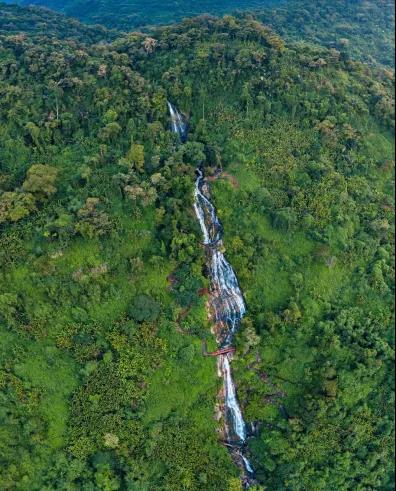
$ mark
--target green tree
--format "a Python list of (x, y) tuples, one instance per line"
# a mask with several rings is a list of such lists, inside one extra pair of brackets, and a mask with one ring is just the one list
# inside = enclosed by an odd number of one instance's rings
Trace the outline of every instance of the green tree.
[(36, 200), (32, 193), (8, 192), (4, 192), (0, 198), (0, 224), (7, 221), (16, 222), (30, 215), (36, 208)]
[(160, 306), (157, 301), (150, 296), (141, 294), (141, 295), (136, 296), (128, 308), (128, 315), (135, 320), (139, 322), (143, 322), (145, 321), (150, 322), (155, 321), (158, 317), (160, 313)]
[(58, 175), (58, 170), (52, 166), (39, 164), (35, 164), (28, 169), (26, 178), (22, 186), (25, 191), (34, 195), (39, 200), (47, 199), (57, 191), (55, 185)]
[(136, 168), (137, 170), (142, 171), (144, 166), (145, 161), (145, 157), (144, 146), (140, 144), (132, 144), (129, 151), (127, 155), (127, 159), (130, 163), (132, 168)]

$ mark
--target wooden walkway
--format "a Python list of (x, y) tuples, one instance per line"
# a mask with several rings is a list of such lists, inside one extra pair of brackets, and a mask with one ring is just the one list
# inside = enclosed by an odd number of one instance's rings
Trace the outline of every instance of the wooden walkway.
[(227, 348), (220, 349), (214, 352), (208, 353), (207, 352), (206, 356), (210, 356), (215, 357), (228, 354), (229, 353), (235, 353), (236, 350), (235, 347), (225, 347)]

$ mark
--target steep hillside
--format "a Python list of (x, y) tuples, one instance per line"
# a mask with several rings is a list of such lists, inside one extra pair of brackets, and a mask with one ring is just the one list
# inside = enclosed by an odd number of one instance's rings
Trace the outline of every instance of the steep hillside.
[[(247, 451), (255, 470), (256, 491), (393, 490), (393, 265), (394, 77), (390, 70), (374, 69), (351, 60), (337, 50), (287, 43), (258, 21), (227, 16), (223, 19), (203, 17), (159, 29), (149, 35), (133, 33), (108, 43), (93, 44), (58, 20), (59, 38), (5, 28), (0, 33), (0, 410), (0, 488), (10, 490), (81, 490), (241, 491), (239, 472), (217, 435), (221, 424), (214, 416), (220, 384), (214, 359), (202, 356), (202, 339), (210, 351), (215, 345), (206, 311), (208, 282), (201, 233), (193, 208), (195, 171), (199, 165), (208, 177), (223, 226), (226, 252), (238, 275), (249, 308), (238, 337), (233, 365), (244, 415), (252, 430)], [(188, 117), (190, 133), (184, 146), (170, 130), (168, 99)]]
[(114, 40), (117, 35), (115, 31), (111, 31), (103, 27), (99, 26), (92, 27), (84, 24), (74, 19), (69, 19), (50, 10), (36, 7), (22, 8), (15, 5), (7, 5), (0, 2), (0, 34), (9, 35), (23, 35), (27, 34), (30, 36), (42, 37), (44, 42), (48, 38), (61, 40), (65, 39), (74, 40), (80, 43), (91, 43), (107, 42)]
[(189, 0), (185, 1), (169, 0), (165, 2), (157, 0), (126, 0), (122, 1), (116, 0), (65, 0), (20, 0), (7, 3), (18, 3), (22, 5), (28, 5), (32, 4), (41, 5), (61, 12), (69, 16), (78, 18), (86, 22), (103, 24), (108, 26), (126, 30), (147, 25), (170, 23), (188, 17), (204, 13), (221, 14), (239, 9), (243, 10), (263, 8), (265, 6), (278, 4), (280, 0)]
[(119, 0), (91, 1), (71, 0), (62, 1), (56, 0), (15, 0), (15, 3), (43, 5), (85, 22), (102, 24), (110, 27), (128, 31), (138, 27), (175, 22), (182, 18), (204, 13), (219, 14), (231, 13), (236, 10), (260, 12), (259, 17), (265, 23), (273, 27), (277, 32), (288, 40), (308, 42), (333, 47), (346, 52), (352, 57), (366, 62), (394, 67), (394, 39), (395, 6), (392, 0), (338, 0), (330, 2), (326, 0), (233, 0), (199, 1), (193, 0), (181, 1), (169, 0), (163, 3), (156, 0), (129, 0), (120, 2)]
[(258, 16), (263, 22), (269, 24), (281, 35), (295, 41), (302, 40), (329, 47), (333, 47), (347, 53), (350, 57), (374, 64), (380, 63), (394, 68), (395, 44), (394, 28), (395, 24), (395, 3), (390, 0), (365, 1), (357, 0), (336, 0), (330, 2), (326, 0), (299, 0), (285, 2), (278, 8), (268, 9)]

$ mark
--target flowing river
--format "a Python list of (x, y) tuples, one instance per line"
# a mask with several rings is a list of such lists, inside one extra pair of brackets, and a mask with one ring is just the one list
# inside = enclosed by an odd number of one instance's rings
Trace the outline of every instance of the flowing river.
[[(214, 325), (213, 331), (220, 349), (231, 347), (234, 336), (246, 311), (246, 305), (234, 271), (223, 254), (222, 228), (214, 207), (210, 200), (209, 187), (201, 170), (197, 168), (197, 179), (195, 185), (195, 196), (194, 209), (202, 230), (203, 242), (206, 247), (207, 262), (211, 284), (210, 291), (210, 310)], [(232, 353), (227, 353), (218, 357), (218, 371), (223, 380), (222, 401), (222, 413), (224, 421), (224, 439), (235, 461), (244, 471), (243, 481), (248, 487), (254, 472), (248, 458), (243, 454), (247, 436), (247, 429), (237, 397), (236, 388), (233, 380), (231, 367)], [(186, 141), (188, 129), (186, 119), (172, 104), (168, 103), (172, 124), (172, 130), (179, 135), (181, 141)]]

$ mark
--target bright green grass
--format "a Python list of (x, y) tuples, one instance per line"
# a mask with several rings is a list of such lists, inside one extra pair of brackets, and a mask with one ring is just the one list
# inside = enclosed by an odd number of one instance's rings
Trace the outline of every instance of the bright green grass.
[(80, 269), (86, 268), (90, 268), (98, 266), (101, 264), (101, 255), (99, 242), (94, 240), (87, 242), (86, 240), (80, 239), (81, 240), (76, 240), (64, 251), (62, 251), (63, 255), (57, 259), (53, 260), (57, 267), (57, 272), (61, 274), (63, 273), (70, 274)]
[(384, 158), (390, 159), (394, 158), (394, 151), (395, 149), (394, 140), (390, 134), (387, 134), (382, 131), (376, 126), (373, 125), (372, 130), (364, 139), (363, 144), (365, 152), (368, 155), (376, 161), (380, 162), (384, 160)]
[(25, 296), (31, 303), (36, 302), (40, 302), (43, 298), (42, 292), (37, 286), (34, 282), (34, 278), (39, 276), (31, 270), (27, 264), (17, 265), (9, 274), (9, 277), (6, 281), (8, 284), (9, 291), (15, 291), (15, 292)]
[(245, 285), (241, 283), (245, 295), (248, 303), (253, 300), (255, 304), (261, 305), (263, 311), (274, 308), (278, 308), (282, 306), (292, 293), (292, 289), (288, 279), (288, 273), (284, 271), (279, 271), (279, 263), (275, 260), (267, 258), (260, 261), (257, 266), (252, 275), (252, 281)]
[[(25, 348), (24, 354), (21, 359), (14, 367), (15, 374), (22, 379), (25, 385), (38, 389), (42, 395), (40, 402), (40, 412), (44, 417), (47, 427), (45, 445), (53, 449), (62, 447), (65, 443), (67, 438), (66, 430), (69, 411), (68, 404), (69, 397), (78, 383), (77, 367), (72, 359), (56, 348), (47, 344), (30, 342)], [(19, 344), (20, 340), (14, 340)]]
[(341, 288), (345, 285), (348, 280), (349, 271), (343, 266), (336, 265), (335, 267), (331, 269), (324, 264), (312, 263), (307, 265), (304, 270), (305, 278), (305, 282), (304, 287), (305, 291), (309, 296), (324, 300), (330, 300), (340, 292)]
[[(151, 381), (146, 406), (146, 410), (144, 418), (145, 423), (149, 424), (154, 421), (163, 419), (172, 414), (176, 414), (182, 417), (187, 417), (206, 427), (213, 418), (214, 402), (216, 395), (217, 384), (215, 363), (214, 359), (202, 357), (200, 340), (195, 339), (191, 344), (180, 348), (179, 355), (167, 362), (165, 368), (156, 372)], [(181, 359), (182, 354), (185, 349), (193, 349), (193, 357), (188, 360)], [(192, 339), (186, 336), (186, 340)]]

